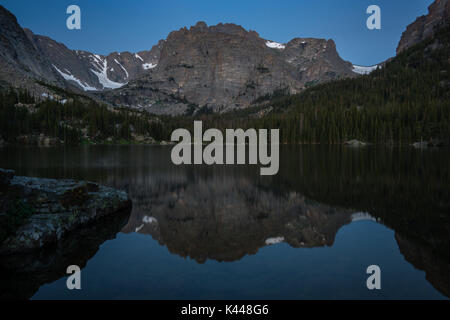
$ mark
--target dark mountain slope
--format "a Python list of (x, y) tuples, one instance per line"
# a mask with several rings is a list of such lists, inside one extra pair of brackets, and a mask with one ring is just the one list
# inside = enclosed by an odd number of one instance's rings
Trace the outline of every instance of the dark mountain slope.
[(3, 7), (0, 6), (0, 76), (0, 86), (5, 87), (12, 85), (13, 87), (32, 88), (38, 87), (32, 79), (37, 79), (44, 80), (51, 83), (64, 86), (64, 81), (55, 71), (47, 59), (29, 40), (24, 31), (17, 22), (16, 17)]
[(429, 13), (416, 19), (416, 21), (408, 26), (405, 32), (403, 33), (397, 49), (397, 54), (435, 34), (436, 27), (438, 29), (450, 24), (450, 2), (447, 0), (437, 0), (428, 7)]

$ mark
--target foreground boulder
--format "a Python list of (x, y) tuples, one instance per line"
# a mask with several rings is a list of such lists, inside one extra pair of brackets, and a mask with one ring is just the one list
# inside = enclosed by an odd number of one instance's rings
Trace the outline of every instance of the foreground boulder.
[(125, 192), (88, 182), (69, 180), (59, 180), (14, 176), (10, 170), (3, 175), (3, 170), (2, 175), (5, 179), (0, 195), (0, 255), (29, 252), (59, 241), (73, 230), (84, 227), (103, 217), (131, 208), (131, 201)]

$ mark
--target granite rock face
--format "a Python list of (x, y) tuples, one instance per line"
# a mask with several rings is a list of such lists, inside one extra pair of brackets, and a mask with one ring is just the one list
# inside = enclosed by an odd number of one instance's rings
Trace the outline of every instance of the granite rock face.
[(161, 48), (159, 61), (156, 67), (142, 77), (117, 90), (105, 94), (104, 98), (112, 103), (144, 108), (152, 112), (162, 105), (166, 107), (167, 113), (173, 113), (173, 101), (186, 105), (207, 106), (216, 111), (220, 111), (249, 106), (256, 99), (282, 89), (290, 93), (298, 93), (307, 86), (321, 82), (341, 78), (355, 76), (352, 64), (341, 59), (337, 53), (335, 44), (332, 40), (305, 38), (295, 38), (285, 45), (263, 39), (254, 31), (248, 31), (236, 24), (220, 24), (208, 27), (204, 22), (199, 22), (189, 29), (185, 28), (170, 33)]
[(429, 13), (416, 19), (416, 21), (408, 26), (405, 32), (403, 32), (401, 39), (397, 48), (397, 54), (398, 54), (410, 47), (424, 40), (433, 36), (437, 28), (450, 24), (450, 2), (447, 0), (437, 0), (429, 6)]
[(88, 182), (71, 180), (61, 180), (14, 176), (12, 171), (2, 170), (0, 174), (2, 185), (0, 191), (0, 255), (4, 255), (29, 252), (39, 249), (62, 240), (71, 232), (80, 227), (85, 227), (97, 220), (120, 211), (130, 209), (132, 204), (126, 193), (107, 187)]

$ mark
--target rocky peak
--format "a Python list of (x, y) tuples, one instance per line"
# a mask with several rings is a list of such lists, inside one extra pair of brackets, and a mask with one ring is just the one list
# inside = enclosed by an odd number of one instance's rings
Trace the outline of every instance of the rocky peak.
[(186, 27), (181, 29), (190, 32), (213, 33), (213, 34), (218, 33), (233, 35), (238, 36), (245, 36), (248, 34), (254, 34), (254, 32), (245, 30), (242, 26), (231, 23), (220, 23), (216, 25), (212, 26), (208, 26), (205, 22), (199, 20), (195, 25), (190, 27), (189, 30)]
[(190, 31), (194, 31), (205, 32), (209, 29), (208, 28), (207, 24), (203, 21), (200, 21), (195, 24), (195, 25), (190, 28)]
[(447, 0), (437, 0), (428, 7), (429, 13), (416, 19), (416, 21), (409, 25), (406, 30), (402, 35), (401, 39), (397, 48), (397, 54), (414, 45), (434, 35), (436, 28), (450, 24), (450, 2)]

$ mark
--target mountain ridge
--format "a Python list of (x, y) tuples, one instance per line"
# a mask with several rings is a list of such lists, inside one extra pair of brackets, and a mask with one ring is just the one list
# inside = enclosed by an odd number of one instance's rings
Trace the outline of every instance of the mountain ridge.
[[(352, 64), (340, 58), (333, 40), (309, 38), (294, 38), (286, 44), (282, 44), (261, 38), (257, 32), (232, 23), (220, 23), (214, 26), (207, 26), (205, 22), (199, 22), (189, 28), (185, 27), (171, 32), (166, 39), (161, 40), (149, 50), (137, 52), (113, 52), (105, 56), (82, 50), (71, 50), (65, 45), (46, 36), (34, 34), (30, 29), (22, 29), (13, 14), (1, 6), (0, 18), (5, 25), (11, 25), (24, 45), (9, 45), (17, 53), (8, 55), (8, 43), (13, 42), (9, 39), (0, 43), (0, 52), (4, 52), (1, 63), (9, 66), (12, 71), (0, 78), (6, 85), (11, 84), (15, 87), (24, 87), (23, 82), (11, 80), (10, 74), (21, 74), (21, 57), (25, 57), (31, 52), (34, 57), (29, 59), (28, 66), (33, 72), (24, 72), (28, 80), (35, 79), (98, 98), (110, 104), (148, 110), (156, 113), (175, 114), (184, 113), (189, 106), (206, 106), (216, 111), (227, 110), (249, 106), (254, 100), (278, 90), (285, 90), (289, 93), (298, 93), (306, 87), (321, 82), (342, 78), (356, 76)], [(39, 96), (45, 89), (36, 89), (37, 84), (25, 87)]]
[[(33, 79), (94, 97), (113, 106), (123, 106), (159, 114), (184, 114), (192, 108), (195, 112), (204, 107), (218, 113), (247, 107), (264, 97), (280, 92), (294, 95), (315, 84), (367, 74), (379, 66), (365, 67), (354, 65), (340, 57), (333, 39), (295, 38), (286, 43), (280, 43), (260, 37), (257, 32), (232, 23), (220, 23), (211, 27), (201, 20), (192, 26), (170, 32), (166, 39), (161, 40), (149, 50), (137, 52), (113, 52), (107, 55), (101, 55), (82, 50), (72, 50), (63, 44), (43, 35), (37, 35), (28, 29), (22, 29), (12, 13), (0, 5), (0, 21), (3, 33), (0, 38), (0, 86), (24, 87), (38, 95), (47, 90)], [(403, 34), (397, 50), (399, 52), (432, 35), (437, 26), (448, 23), (450, 19), (450, 5), (448, 0), (436, 0), (429, 8), (428, 15), (420, 17), (408, 27)]]
[(107, 101), (148, 110), (157, 113), (166, 111), (175, 112), (171, 107), (172, 101), (165, 102), (161, 95), (176, 97), (181, 102), (186, 101), (182, 107), (178, 103), (177, 108), (183, 112), (189, 104), (208, 107), (216, 111), (224, 111), (248, 106), (259, 97), (284, 89), (290, 94), (294, 94), (315, 83), (355, 76), (352, 64), (341, 59), (338, 54), (333, 40), (309, 38), (294, 38), (285, 45), (261, 38), (257, 32), (246, 30), (242, 27), (231, 23), (208, 26), (202, 21), (189, 28), (185, 27), (170, 33), (163, 44), (158, 65), (148, 73), (117, 90), (104, 93), (103, 98)]

